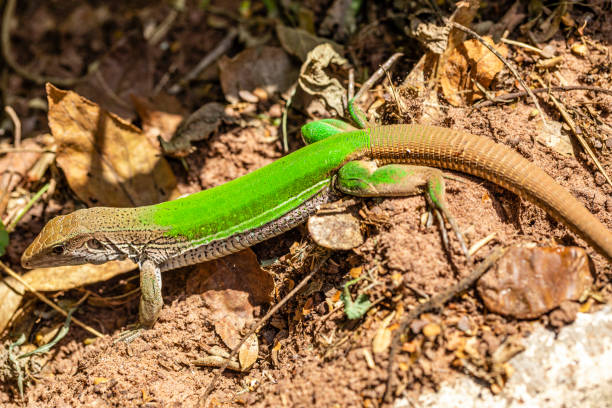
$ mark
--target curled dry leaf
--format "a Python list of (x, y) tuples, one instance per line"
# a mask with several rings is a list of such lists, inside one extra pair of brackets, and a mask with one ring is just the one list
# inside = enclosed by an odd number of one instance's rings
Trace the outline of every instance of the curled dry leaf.
[(330, 44), (326, 43), (318, 46), (308, 53), (306, 62), (302, 65), (298, 81), (301, 89), (308, 94), (313, 96), (322, 98), (330, 109), (334, 110), (333, 115), (343, 117), (344, 115), (344, 104), (343, 100), (346, 96), (346, 91), (338, 78), (332, 76), (331, 71), (331, 65), (341, 66), (345, 66), (348, 62), (337, 53)]
[(271, 275), (260, 268), (255, 255), (251, 250), (247, 249), (238, 253), (216, 260), (197, 265), (195, 273), (187, 280), (187, 292), (201, 294), (207, 305), (205, 313), (215, 326), (215, 330), (227, 346), (232, 349), (239, 343), (241, 336), (241, 331), (253, 323), (261, 305), (270, 303), (274, 284)]
[[(474, 80), (483, 87), (488, 88), (496, 75), (503, 67), (503, 63), (481, 43), (477, 40), (473, 39), (465, 42), (451, 51), (441, 73), (440, 82), (445, 99), (453, 105), (460, 106), (464, 103), (461, 96), (465, 90), (472, 90), (468, 98), (467, 103), (479, 99), (483, 96), (479, 89), (473, 82)], [(492, 45), (504, 58), (508, 53), (508, 47), (504, 44), (494, 45), (491, 37), (485, 37), (485, 41)]]
[(216, 102), (211, 102), (204, 105), (187, 117), (178, 127), (170, 140), (162, 140), (161, 142), (164, 152), (173, 156), (181, 157), (187, 155), (193, 149), (191, 143), (195, 141), (208, 139), (211, 134), (217, 131), (220, 125), (224, 122), (234, 122), (233, 118), (225, 113), (225, 106)]
[(392, 312), (382, 321), (380, 326), (377, 330), (374, 336), (372, 343), (372, 350), (375, 354), (382, 353), (387, 351), (391, 343), (392, 337), (392, 332), (397, 328), (397, 324), (389, 327), (389, 323), (394, 319), (396, 313)]
[(550, 120), (545, 124), (540, 124), (541, 128), (539, 134), (536, 136), (536, 140), (540, 143), (565, 156), (574, 156), (574, 149), (569, 135), (562, 132), (562, 124), (559, 122)]
[(243, 371), (249, 370), (256, 361), (258, 356), (259, 350), (258, 340), (256, 334), (252, 334), (243, 344), (240, 348), (238, 355), (241, 369)]
[(126, 207), (152, 204), (178, 197), (175, 178), (167, 162), (159, 155), (159, 149), (150, 143), (140, 129), (73, 92), (60, 90), (47, 83), (49, 125), (57, 144), (57, 153), (56, 160), (59, 167), (63, 170), (69, 185), (79, 198), (90, 206), (103, 205), (107, 206)]

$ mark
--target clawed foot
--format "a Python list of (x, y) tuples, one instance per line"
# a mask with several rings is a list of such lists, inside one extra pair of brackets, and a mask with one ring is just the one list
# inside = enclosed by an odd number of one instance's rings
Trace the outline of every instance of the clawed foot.
[[(469, 251), (464, 238), (460, 231), (458, 226), (453, 216), (449, 213), (436, 207), (433, 207), (433, 211), (437, 219), (440, 226), (440, 230), (442, 235), (442, 240), (444, 245), (449, 252), (451, 248), (448, 236), (446, 225), (444, 221), (444, 217), (447, 219), (460, 245), (461, 249), (465, 256), (467, 261), (470, 262), (471, 258), (470, 257)], [(445, 213), (443, 218), (442, 212)]]
[(139, 323), (138, 324), (134, 324), (129, 328), (125, 330), (119, 334), (118, 338), (113, 341), (113, 344), (116, 344), (120, 342), (129, 343), (139, 337), (146, 328)]

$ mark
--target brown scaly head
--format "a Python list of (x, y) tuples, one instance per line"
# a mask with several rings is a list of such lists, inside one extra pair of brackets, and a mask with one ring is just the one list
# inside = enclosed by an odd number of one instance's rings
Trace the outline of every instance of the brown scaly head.
[(24, 268), (47, 267), (70, 265), (78, 265), (88, 263), (100, 264), (115, 259), (122, 259), (126, 257), (108, 238), (109, 232), (118, 230), (124, 223), (134, 224), (134, 209), (123, 209), (98, 207), (89, 209), (81, 209), (67, 215), (58, 216), (49, 221), (31, 244), (27, 248), (22, 256), (21, 263)]

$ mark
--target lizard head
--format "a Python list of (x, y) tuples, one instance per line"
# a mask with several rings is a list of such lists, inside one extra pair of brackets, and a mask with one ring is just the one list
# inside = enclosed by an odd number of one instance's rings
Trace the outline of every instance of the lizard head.
[(112, 227), (112, 213), (106, 214), (110, 208), (94, 208), (90, 209), (81, 209), (67, 215), (58, 216), (50, 220), (44, 227), (40, 233), (24, 252), (21, 261), (23, 268), (48, 267), (70, 265), (78, 265), (88, 263), (100, 264), (115, 259), (125, 258), (124, 254), (120, 253), (109, 243), (101, 229), (109, 229), (100, 224), (108, 223)]

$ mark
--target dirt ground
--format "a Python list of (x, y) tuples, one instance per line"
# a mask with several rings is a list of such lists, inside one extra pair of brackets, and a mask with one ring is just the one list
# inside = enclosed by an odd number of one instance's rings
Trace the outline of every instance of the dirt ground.
[[(207, 402), (202, 397), (217, 369), (193, 364), (219, 347), (229, 350), (212, 321), (210, 301), (202, 292), (207, 280), (200, 265), (166, 272), (163, 281), (164, 307), (156, 325), (133, 342), (113, 344), (113, 340), (129, 324), (138, 320), (138, 293), (115, 299), (134, 288), (135, 270), (83, 288), (47, 293), (54, 301), (75, 301), (88, 292), (99, 301), (84, 301), (74, 315), (106, 336), (97, 340), (77, 325), (27, 373), (23, 400), (19, 395), (16, 378), (4, 375), (0, 387), (0, 404), (7, 407), (92, 406), (275, 406), (310, 407), (381, 406), (386, 384), (389, 347), (372, 347), (387, 325), (393, 334), (401, 315), (430, 297), (447, 289), (472, 272), (451, 234), (451, 254), (444, 247), (437, 224), (427, 227), (420, 221), (428, 206), (422, 195), (404, 198), (364, 199), (348, 209), (360, 220), (365, 242), (350, 251), (335, 251), (306, 288), (293, 298), (259, 332), (257, 360), (248, 372), (225, 371)], [(161, 21), (170, 11), (168, 3), (103, 7), (95, 2), (83, 9), (79, 2), (53, 2), (39, 7), (32, 2), (18, 6), (11, 29), (14, 56), (30, 70), (54, 76), (76, 76), (85, 72), (89, 63), (101, 58), (114, 93), (91, 81), (69, 88), (140, 126), (128, 94), (150, 96), (161, 81), (182, 77), (223, 39), (229, 26), (213, 27), (209, 12), (189, 1), (161, 44), (143, 49), (129, 44), (133, 36), (147, 29), (144, 22)], [(412, 322), (395, 362), (395, 396), (413, 398), (457, 376), (474, 375), (495, 389), (486, 369), (474, 372), (457, 365), (456, 340), (468, 336), (475, 353), (487, 360), (509, 337), (528, 335), (538, 323), (555, 330), (572, 319), (578, 306), (563, 320), (549, 313), (534, 320), (520, 320), (488, 312), (474, 288)], [(466, 131), (512, 147), (567, 188), (600, 220), (612, 230), (612, 188), (576, 141), (572, 141), (576, 157), (562, 154), (535, 140), (543, 129), (529, 97), (482, 107), (449, 105), (441, 98), (432, 124)], [(496, 185), (455, 172), (446, 183), (448, 205), (470, 245), (494, 232), (496, 236), (474, 255), (476, 263), (482, 260), (495, 246), (532, 243), (539, 245), (575, 245), (585, 248), (592, 260), (594, 279), (592, 290), (603, 304), (611, 302), (612, 265), (576, 235), (539, 208)], [(196, 142), (187, 157), (168, 159), (182, 194), (209, 188), (248, 173), (284, 155), (279, 126), (285, 101), (272, 98), (242, 107), (239, 121), (223, 124), (206, 140)], [(565, 16), (576, 25), (563, 24), (541, 47), (560, 59), (552, 73), (536, 66), (536, 58), (519, 47), (510, 47), (508, 58), (532, 88), (542, 87), (530, 75), (536, 72), (553, 86), (586, 85), (610, 89), (612, 10), (574, 6)], [(258, 260), (272, 276), (273, 301), (253, 305), (253, 317), (260, 317), (293, 288), (312, 267), (317, 250), (304, 225), (252, 248)], [(360, 79), (369, 75), (397, 49), (410, 50), (409, 39), (378, 6), (365, 5), (350, 41), (337, 35), (333, 38), (345, 45)], [(584, 134), (607, 173), (612, 172), (612, 95), (596, 91), (577, 90), (553, 93), (578, 124), (590, 130)], [(393, 92), (387, 82), (374, 88), (367, 102), (384, 101), (378, 110), (382, 124), (425, 121), (432, 101), (409, 85), (401, 85), (424, 51), (408, 51), (392, 69)], [(24, 249), (50, 218), (82, 206), (60, 171), (53, 165), (43, 180), (55, 179), (55, 192), (42, 197), (16, 226), (4, 260), (15, 271), (24, 271), (18, 262)], [(4, 66), (2, 83), (3, 103), (14, 107), (21, 120), (23, 138), (49, 132), (45, 111), (35, 108), (32, 100), (45, 100), (44, 88)], [(214, 67), (203, 72), (189, 90), (177, 94), (181, 111), (189, 114), (210, 100), (227, 104)], [(352, 289), (353, 296), (365, 289), (374, 306), (360, 319), (348, 320), (337, 300), (344, 283), (360, 274), (367, 273), (368, 279)], [(41, 303), (25, 299), (23, 308), (31, 313), (28, 340), (34, 342), (38, 333), (65, 320)], [(262, 23), (249, 26), (248, 38), (226, 51), (235, 56), (250, 41), (271, 35), (269, 42), (278, 45), (274, 30)], [(300, 148), (299, 126), (311, 119), (296, 109), (289, 114), (289, 150)], [(490, 88), (510, 93), (523, 91), (508, 70), (503, 71)], [(543, 93), (537, 97), (546, 119), (564, 121), (550, 97)], [(505, 14), (511, 3), (481, 9), (473, 24)], [(213, 17), (222, 19), (239, 9), (239, 2), (214, 2)], [(332, 1), (310, 1), (302, 7), (323, 16)], [(232, 258), (215, 261), (221, 267), (231, 269), (241, 262)], [(589, 51), (586, 57), (572, 50), (574, 43), (584, 43)], [(508, 38), (528, 42), (517, 27)], [(22, 190), (37, 191), (39, 184), (23, 182)], [(433, 336), (422, 331), (427, 325), (441, 330)], [(5, 345), (10, 344), (15, 332), (5, 330)], [(265, 124), (259, 127), (248, 121), (255, 117)], [(254, 15), (228, 20), (242, 23)], [(30, 62), (55, 53), (44, 62)], [(262, 13), (262, 6), (256, 5), (253, 14)], [(398, 99), (403, 105), (403, 114), (398, 114)], [(2, 138), (12, 138), (11, 132), (3, 131)]]

